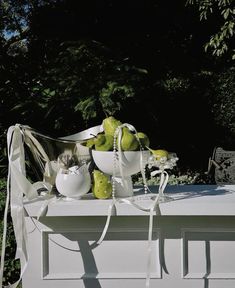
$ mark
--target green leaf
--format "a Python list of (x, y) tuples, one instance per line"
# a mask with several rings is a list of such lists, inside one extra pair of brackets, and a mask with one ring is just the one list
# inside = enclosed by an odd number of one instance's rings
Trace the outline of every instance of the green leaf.
[(78, 103), (77, 104), (74, 108), (74, 109), (76, 112), (79, 111), (82, 113), (83, 119), (87, 119), (86, 120), (96, 117), (96, 101), (95, 97), (91, 96), (86, 99), (82, 100)]

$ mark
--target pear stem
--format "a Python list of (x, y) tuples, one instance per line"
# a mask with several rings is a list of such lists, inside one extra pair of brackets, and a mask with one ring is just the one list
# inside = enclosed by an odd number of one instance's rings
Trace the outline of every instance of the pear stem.
[(97, 135), (95, 135), (91, 133), (89, 134), (93, 136), (96, 138), (97, 138)]
[(145, 146), (151, 153), (152, 151), (152, 149), (147, 146)]

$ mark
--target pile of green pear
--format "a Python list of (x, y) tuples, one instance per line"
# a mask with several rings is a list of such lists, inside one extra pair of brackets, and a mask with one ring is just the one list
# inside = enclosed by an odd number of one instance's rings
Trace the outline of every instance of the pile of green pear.
[[(85, 146), (98, 151), (112, 151), (113, 149), (114, 138), (114, 134), (116, 130), (122, 123), (120, 120), (118, 120), (112, 116), (109, 116), (102, 121), (103, 131), (92, 138), (88, 140), (83, 143)], [(128, 127), (123, 127), (122, 130), (121, 146), (121, 150), (126, 151), (138, 151), (140, 148), (140, 143), (143, 148), (148, 147), (149, 147), (150, 142), (149, 138), (144, 132), (140, 132), (134, 133), (127, 128)]]
[[(119, 120), (118, 120), (112, 116), (110, 116), (102, 120), (103, 132), (99, 133), (95, 136), (81, 143), (90, 149), (94, 149), (98, 151), (113, 151), (114, 141), (114, 136), (116, 129), (123, 123)], [(136, 151), (140, 150), (140, 145), (145, 149), (149, 149), (148, 147), (150, 142), (148, 137), (145, 133), (141, 132), (134, 133), (126, 127), (122, 127), (121, 149), (124, 151)], [(92, 173), (92, 192), (94, 197), (98, 199), (109, 199), (112, 195), (112, 190), (111, 177), (96, 168)]]

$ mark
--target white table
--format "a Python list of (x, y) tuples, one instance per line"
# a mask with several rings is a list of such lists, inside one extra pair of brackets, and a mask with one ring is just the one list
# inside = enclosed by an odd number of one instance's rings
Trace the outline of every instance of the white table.
[[(111, 200), (97, 200), (88, 195), (84, 199), (69, 201), (62, 199), (49, 202), (47, 214), (37, 221), (36, 217), (45, 200), (30, 201), (24, 203), (29, 243), (29, 264), (23, 278), (23, 288), (81, 288), (141, 288), (145, 287), (147, 260), (149, 213), (137, 209), (125, 203), (116, 205), (117, 216), (112, 216), (108, 232), (103, 242), (99, 246), (91, 245), (100, 237), (107, 217), (107, 213)], [(235, 185), (218, 186), (214, 185), (191, 185), (173, 186), (167, 185), (166, 192), (175, 199), (166, 203), (161, 203), (154, 220), (151, 260), (151, 276), (150, 287), (173, 288), (235, 288)], [(148, 207), (152, 201), (139, 196), (135, 202), (144, 207)], [(140, 195), (144, 192), (136, 186), (134, 195)], [(151, 187), (151, 192), (156, 193), (158, 187)]]

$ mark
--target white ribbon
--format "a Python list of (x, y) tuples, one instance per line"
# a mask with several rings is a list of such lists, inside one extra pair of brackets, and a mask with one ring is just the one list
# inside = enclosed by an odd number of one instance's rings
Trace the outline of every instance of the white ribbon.
[[(159, 187), (158, 194), (152, 204), (149, 208), (144, 208), (137, 204), (133, 200), (125, 199), (126, 198), (119, 199), (115, 198), (115, 196), (113, 193), (113, 200), (109, 207), (106, 222), (101, 236), (97, 242), (97, 244), (101, 244), (104, 239), (108, 229), (110, 222), (112, 214), (113, 209), (116, 203), (125, 203), (131, 205), (136, 208), (142, 211), (149, 212), (149, 223), (148, 238), (147, 261), (146, 286), (146, 288), (150, 288), (150, 280), (151, 260), (152, 242), (153, 220), (154, 213), (160, 201), (163, 197), (164, 191), (166, 186), (168, 182), (169, 177), (168, 173), (164, 170), (153, 171), (154, 175), (160, 174), (160, 182)], [(113, 137), (117, 137), (118, 153), (119, 171), (123, 181), (124, 189), (127, 190), (126, 181), (124, 181), (123, 164), (123, 151), (121, 150), (122, 128), (127, 127), (131, 131), (133, 131), (137, 136), (137, 131), (133, 125), (127, 123), (124, 123), (117, 128)], [(146, 178), (143, 167), (143, 153), (140, 141), (138, 137), (136, 137), (139, 142), (140, 150), (141, 154), (140, 160), (140, 164), (141, 172), (144, 184), (146, 189), (145, 193), (147, 193), (147, 189), (150, 193), (151, 192), (147, 184)], [(115, 177), (115, 171), (116, 167), (114, 167), (113, 173)]]
[(6, 286), (12, 288), (17, 287), (27, 266), (28, 260), (27, 246), (26, 229), (25, 221), (24, 217), (23, 198), (24, 193), (28, 199), (32, 199), (37, 197), (37, 192), (31, 184), (25, 177), (25, 161), (24, 157), (23, 136), (20, 128), (20, 124), (15, 126), (11, 126), (8, 130), (7, 136), (9, 164), (8, 173), (7, 198), (6, 203), (4, 214), (4, 231), (3, 235), (1, 261), (0, 283), (2, 287), (6, 242), (7, 218), (7, 214), (10, 202), (11, 210), (11, 214), (16, 242), (17, 246), (15, 259), (20, 259), (21, 267), (21, 272), (19, 280), (13, 284)]
[[(9, 195), (9, 185), (7, 185), (7, 193), (5, 206), (3, 222), (3, 232), (2, 241), (1, 258), (0, 275), (0, 287), (2, 287), (3, 277), (4, 266), (5, 254), (6, 243), (7, 225), (7, 217), (9, 205), (10, 198)], [(8, 174), (8, 181), (9, 179), (9, 172)]]
[(160, 182), (158, 192), (153, 202), (148, 208), (142, 207), (136, 203), (135, 202), (135, 196), (130, 199), (124, 198), (114, 198), (108, 209), (108, 213), (105, 225), (101, 235), (98, 241), (97, 242), (98, 245), (102, 243), (108, 230), (111, 218), (112, 215), (116, 215), (116, 204), (119, 203), (124, 203), (132, 206), (142, 211), (150, 213), (149, 214), (149, 221), (148, 238), (147, 257), (146, 280), (145, 287), (148, 288), (150, 287), (151, 272), (150, 274), (151, 268), (152, 239), (153, 225), (153, 217), (156, 212), (158, 206), (160, 202), (164, 196), (164, 191), (166, 186), (168, 182), (169, 174), (165, 171), (159, 170), (154, 172), (156, 172), (156, 174), (160, 174)]
[[(26, 269), (28, 262), (27, 241), (27, 237), (23, 201), (24, 194), (27, 200), (30, 200), (38, 198), (37, 187), (50, 187), (43, 182), (30, 183), (26, 177), (25, 164), (24, 142), (27, 137), (27, 145), (31, 146), (29, 139), (34, 141), (34, 137), (31, 138), (31, 133), (24, 132), (26, 131), (21, 125), (17, 124), (15, 126), (11, 126), (8, 130), (7, 136), (8, 154), (8, 169), (7, 192), (3, 223), (4, 226), (2, 240), (1, 264), (0, 273), (0, 287), (2, 287), (6, 244), (7, 219), (8, 209), (10, 203), (11, 215), (16, 243), (16, 254), (15, 259), (20, 259), (21, 269), (20, 278), (14, 283), (7, 286), (9, 288), (14, 288), (18, 286)], [(39, 212), (38, 219), (45, 211), (46, 207), (42, 207)]]

